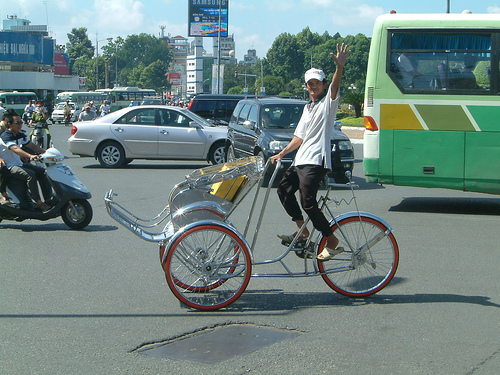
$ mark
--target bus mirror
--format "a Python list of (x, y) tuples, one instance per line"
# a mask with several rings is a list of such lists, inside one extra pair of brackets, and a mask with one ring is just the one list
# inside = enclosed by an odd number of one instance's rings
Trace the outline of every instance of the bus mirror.
[(378, 127), (374, 119), (370, 116), (364, 116), (364, 123), (366, 130), (375, 131), (379, 130), (378, 129)]

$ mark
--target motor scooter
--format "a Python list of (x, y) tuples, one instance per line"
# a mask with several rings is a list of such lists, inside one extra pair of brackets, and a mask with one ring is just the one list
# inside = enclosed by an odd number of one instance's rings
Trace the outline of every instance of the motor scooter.
[(24, 112), (22, 117), (23, 119), (24, 125), (26, 125), (28, 127), (32, 126), (30, 124), (32, 116), (32, 111), (26, 111), (28, 112)]
[(72, 229), (83, 229), (91, 222), (93, 214), (92, 207), (88, 201), (91, 197), (91, 194), (87, 187), (79, 180), (70, 167), (62, 162), (65, 158), (56, 148), (49, 148), (47, 151), (39, 156), (39, 163), (46, 168), (46, 172), (53, 191), (51, 202), (51, 208), (45, 212), (37, 208), (30, 196), (26, 185), (23, 181), (15, 180), (8, 180), (7, 185), (7, 189), (11, 202), (0, 205), (0, 221), (7, 220), (23, 221), (27, 219), (33, 219), (45, 221), (56, 217), (61, 216), (65, 224)]
[(53, 143), (52, 143), (51, 139), (49, 140), (50, 137), (48, 129), (48, 124), (39, 122), (38, 123), (32, 124), (34, 128), (30, 134), (30, 140), (35, 144), (45, 149), (53, 147)]

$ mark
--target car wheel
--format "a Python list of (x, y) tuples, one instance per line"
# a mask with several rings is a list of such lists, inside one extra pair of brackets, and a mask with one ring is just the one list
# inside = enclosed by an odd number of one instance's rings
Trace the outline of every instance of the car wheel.
[(103, 167), (112, 168), (116, 168), (122, 166), (125, 162), (125, 153), (123, 148), (119, 143), (109, 141), (102, 144), (99, 148), (97, 153), (97, 157), (99, 162)]
[(215, 165), (225, 163), (226, 159), (225, 147), (224, 142), (218, 142), (218, 143), (213, 144), (209, 152), (208, 159), (209, 159), (211, 163)]

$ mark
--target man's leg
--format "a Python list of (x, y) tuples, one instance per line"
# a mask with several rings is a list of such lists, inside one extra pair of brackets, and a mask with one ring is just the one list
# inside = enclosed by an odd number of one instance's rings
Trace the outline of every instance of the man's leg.
[[(302, 212), (296, 198), (295, 194), (299, 187), (299, 180), (294, 166), (290, 166), (286, 171), (277, 189), (277, 193), (281, 202), (287, 213), (297, 225), (298, 230), (303, 226), (304, 220)], [(310, 235), (306, 227), (302, 232), (301, 237), (307, 237)]]
[(35, 174), (37, 180), (39, 184), (42, 191), (42, 194), (44, 198), (44, 201), (48, 201), (51, 199), (52, 195), (52, 188), (46, 174), (46, 170), (44, 168), (30, 164), (26, 164), (25, 163), (24, 168), (32, 170)]
[(15, 166), (10, 169), (10, 177), (14, 179), (23, 180), (25, 181), (31, 194), (32, 198), (36, 203), (37, 207), (43, 210), (49, 209), (50, 207), (41, 201), (38, 189), (37, 181), (35, 172), (33, 170), (23, 167)]
[(336, 248), (339, 242), (337, 238), (333, 234), (329, 222), (319, 208), (317, 202), (317, 193), (321, 182), (327, 170), (321, 166), (309, 165), (303, 166), (297, 167), (297, 173), (299, 181), (300, 199), (302, 207), (310, 219), (314, 227), (324, 235), (327, 239), (327, 247), (332, 249)]

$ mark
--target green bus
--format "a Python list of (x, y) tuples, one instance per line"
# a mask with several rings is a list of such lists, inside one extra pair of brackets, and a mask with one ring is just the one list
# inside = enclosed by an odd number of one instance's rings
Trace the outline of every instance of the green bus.
[(133, 105), (137, 105), (147, 97), (156, 97), (156, 93), (155, 90), (149, 89), (143, 89), (136, 87), (118, 87), (111, 89), (100, 89), (96, 91), (106, 94), (110, 101), (111, 111), (113, 111), (127, 107), (133, 102)]
[(105, 93), (99, 92), (95, 92), (91, 91), (87, 92), (83, 91), (78, 91), (76, 92), (61, 92), (57, 94), (55, 101), (56, 104), (62, 102), (70, 101), (78, 104), (81, 109), (88, 102), (92, 101), (98, 110), (99, 110), (101, 104), (103, 104), (105, 100), (109, 100)]
[(447, 188), (459, 190), (500, 194), (500, 81), (499, 66), (500, 42), (500, 16), (493, 14), (469, 14), (389, 14), (380, 16), (375, 23), (369, 56), (364, 107), (365, 134), (364, 139), (364, 174), (368, 182), (406, 186)]
[(12, 92), (0, 92), (0, 101), (4, 109), (15, 109), (17, 113), (21, 116), (23, 115), (26, 106), (30, 100), (37, 101), (37, 95), (33, 92), (19, 92), (16, 91)]

